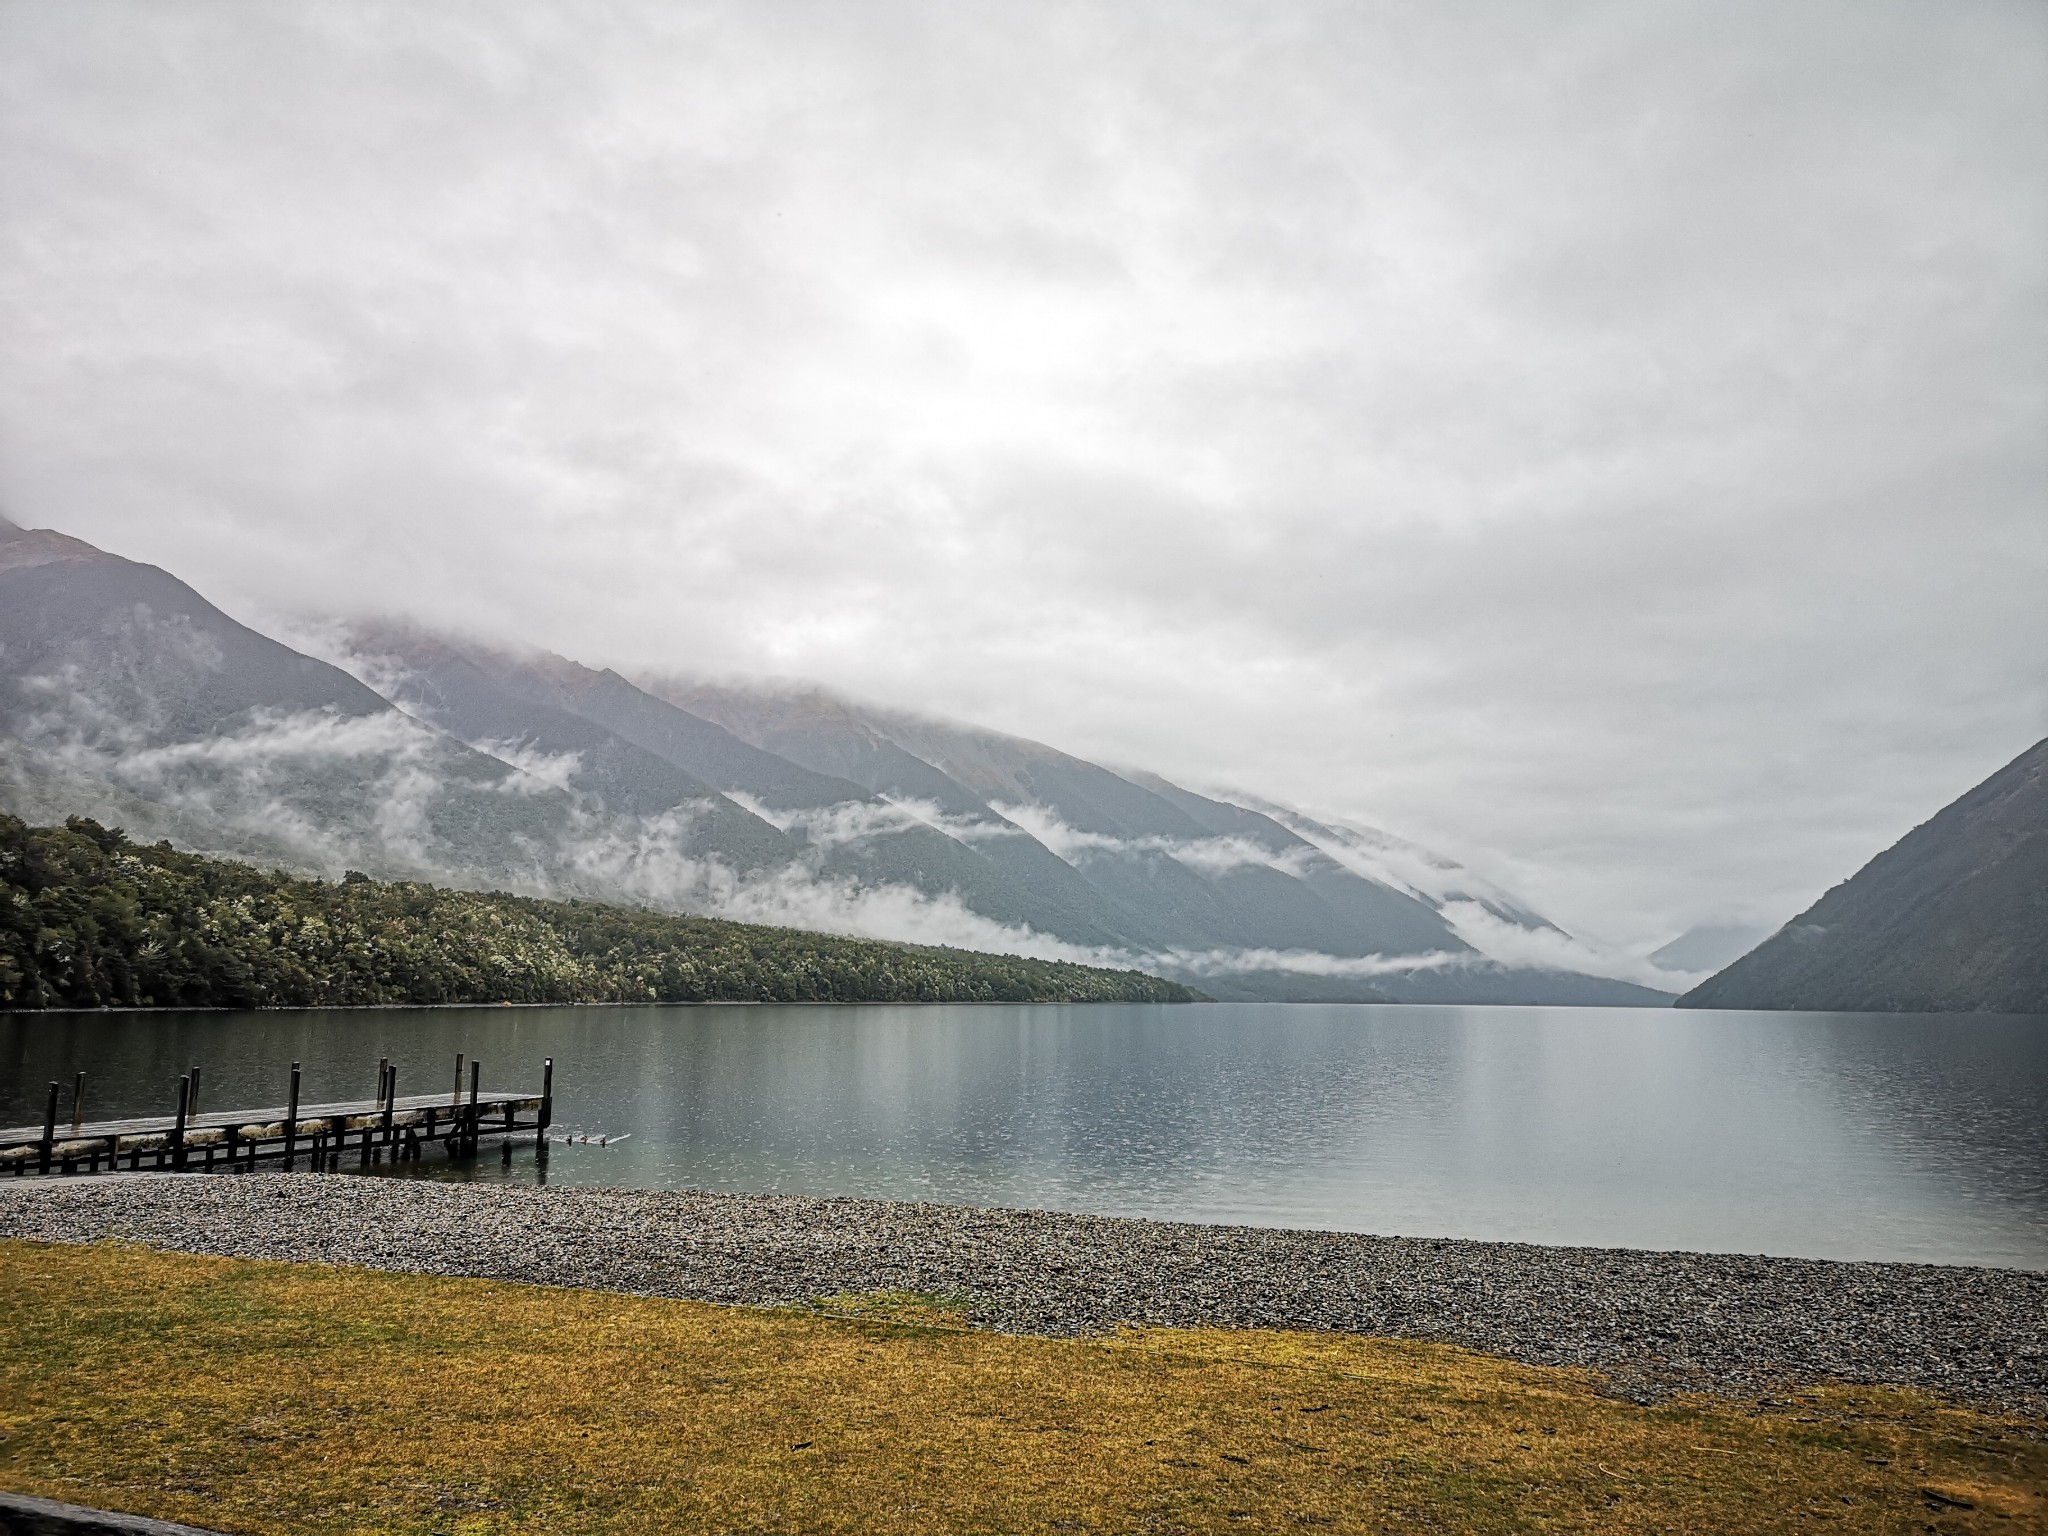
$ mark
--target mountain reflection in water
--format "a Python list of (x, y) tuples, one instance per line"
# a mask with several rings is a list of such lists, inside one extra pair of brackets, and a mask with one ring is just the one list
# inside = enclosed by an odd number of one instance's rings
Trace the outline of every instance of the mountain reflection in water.
[[(559, 1127), (631, 1135), (624, 1143), (552, 1148), (544, 1169), (550, 1183), (852, 1195), (1414, 1235), (2048, 1267), (2048, 1018), (1728, 1013), (1629, 1010), (1221, 1004), (1177, 1007), (760, 1007), (368, 1010), (285, 1013), (0, 1016), (0, 1123), (39, 1121), (45, 1083), (87, 1070), (90, 1116), (165, 1110), (175, 1101), (177, 1074), (201, 1064), (209, 1108), (280, 1103), (290, 1062), (304, 1063), (308, 1100), (371, 1095), (379, 1056), (398, 1061), (401, 1093), (451, 1086), (455, 1051), (484, 1061), (486, 1086), (537, 1084), (542, 1057), (554, 1056)], [(469, 1165), (425, 1159), (424, 1176), (536, 1179), (536, 1151), (522, 1144), (507, 1166), (494, 1148)]]

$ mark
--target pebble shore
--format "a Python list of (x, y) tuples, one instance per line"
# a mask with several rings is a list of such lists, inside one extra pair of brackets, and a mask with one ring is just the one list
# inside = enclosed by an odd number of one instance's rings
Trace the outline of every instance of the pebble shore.
[(1618, 1393), (1644, 1401), (1689, 1389), (1753, 1398), (1820, 1380), (1911, 1386), (2048, 1423), (2048, 1275), (2025, 1271), (1377, 1237), (860, 1200), (446, 1183), (344, 1175), (256, 1175), (0, 1181), (0, 1237), (77, 1243), (119, 1238), (173, 1251), (551, 1284), (726, 1303), (775, 1304), (883, 1289), (963, 1297), (975, 1325), (1018, 1334), (1077, 1335), (1122, 1324), (1330, 1330), (1443, 1341), (1532, 1364), (1596, 1369)]

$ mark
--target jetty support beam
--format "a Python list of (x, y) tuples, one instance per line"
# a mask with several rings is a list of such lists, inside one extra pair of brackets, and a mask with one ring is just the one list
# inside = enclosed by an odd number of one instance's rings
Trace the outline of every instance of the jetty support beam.
[(57, 1081), (51, 1081), (48, 1086), (48, 1100), (43, 1132), (40, 1145), (39, 1172), (47, 1174), (50, 1170), (55, 1138), (57, 1108), (60, 1085)]
[(181, 1171), (186, 1167), (185, 1134), (190, 1108), (192, 1081), (190, 1075), (180, 1077), (177, 1115), (170, 1139), (171, 1167)]
[(547, 1132), (551, 1125), (552, 1113), (552, 1080), (554, 1063), (551, 1057), (545, 1059), (541, 1100), (539, 1108), (537, 1144), (543, 1147), (547, 1145)]

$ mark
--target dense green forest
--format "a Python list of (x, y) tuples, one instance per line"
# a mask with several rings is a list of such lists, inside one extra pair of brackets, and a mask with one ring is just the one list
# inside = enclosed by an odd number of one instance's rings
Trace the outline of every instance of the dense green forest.
[(354, 873), (333, 884), (131, 841), (121, 832), (78, 817), (59, 828), (38, 828), (0, 813), (0, 1008), (156, 1006), (247, 1007), (495, 1002), (556, 1003), (740, 1001), (1096, 1002), (1200, 1000), (1189, 988), (1133, 971), (845, 938), (575, 900), (557, 901), (373, 881)]

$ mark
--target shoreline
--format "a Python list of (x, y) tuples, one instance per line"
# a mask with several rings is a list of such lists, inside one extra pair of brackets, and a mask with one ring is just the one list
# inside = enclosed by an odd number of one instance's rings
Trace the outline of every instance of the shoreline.
[[(1205, 997), (1124, 1001), (1081, 1000), (1073, 1001), (968, 999), (964, 1000), (909, 999), (897, 1001), (800, 999), (796, 1000), (712, 999), (558, 1002), (487, 1001), (428, 1003), (330, 1003), (239, 1006), (215, 1005), (63, 1007), (0, 1010), (0, 1019), (57, 1015), (283, 1013), (378, 1011), (406, 1012), (456, 1010), (631, 1008), (782, 1007), (956, 1007), (1182, 1007), (1217, 1003), (1216, 999)], [(1354, 1006), (1469, 1006), (1465, 1005), (1394, 1005), (1365, 1003)]]
[(69, 1243), (122, 1240), (171, 1251), (490, 1279), (759, 1307), (881, 1291), (959, 1297), (973, 1326), (1009, 1334), (1075, 1337), (1131, 1326), (1262, 1328), (1432, 1340), (1527, 1364), (1596, 1370), (1617, 1395), (1646, 1402), (1693, 1390), (1746, 1399), (1825, 1380), (1916, 1388), (2048, 1424), (2048, 1274), (2035, 1271), (1534, 1245), (1225, 1226), (858, 1199), (446, 1183), (326, 1173), (0, 1182), (0, 1238)]

